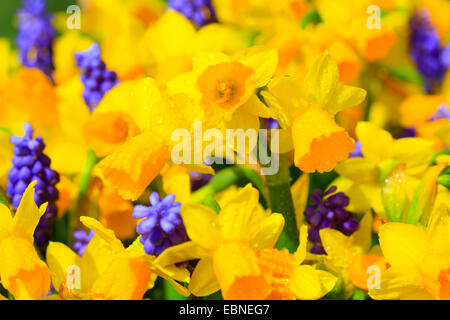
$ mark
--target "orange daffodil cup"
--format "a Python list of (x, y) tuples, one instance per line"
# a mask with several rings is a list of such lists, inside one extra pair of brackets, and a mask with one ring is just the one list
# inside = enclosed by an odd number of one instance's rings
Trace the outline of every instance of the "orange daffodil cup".
[(303, 82), (291, 77), (277, 77), (270, 81), (266, 89), (262, 91), (261, 95), (268, 106), (273, 118), (277, 119), (282, 129), (280, 136), (280, 153), (287, 152), (294, 149), (294, 161), (296, 166), (305, 172), (325, 172), (333, 170), (339, 161), (345, 160), (354, 148), (354, 141), (343, 128), (336, 124), (334, 117), (336, 113), (352, 106), (356, 106), (364, 101), (366, 94), (365, 90), (351, 86), (339, 84), (339, 74), (337, 64), (326, 51), (317, 58), (306, 75)]
[(216, 214), (213, 210), (198, 204), (186, 204), (181, 207), (181, 214), (191, 241), (166, 249), (154, 262), (162, 266), (169, 266), (179, 262), (195, 259), (200, 259), (194, 271), (188, 288), (193, 295), (204, 296), (211, 294), (221, 289), (224, 299), (318, 299), (330, 291), (335, 285), (336, 277), (325, 271), (317, 270), (311, 265), (301, 265), (306, 254), (306, 227), (302, 229), (301, 245), (295, 254), (290, 254), (285, 250), (281, 251), (273, 248), (284, 225), (284, 218), (279, 214), (265, 211), (258, 202), (258, 191), (249, 185), (222, 200), (220, 213)]

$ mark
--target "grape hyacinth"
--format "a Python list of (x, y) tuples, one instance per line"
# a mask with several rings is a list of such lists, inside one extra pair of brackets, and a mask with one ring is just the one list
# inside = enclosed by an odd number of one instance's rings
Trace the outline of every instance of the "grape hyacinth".
[(213, 175), (209, 174), (200, 173), (192, 171), (189, 174), (190, 178), (191, 188), (191, 192), (193, 192), (199, 189), (207, 184), (212, 179)]
[(119, 82), (116, 73), (107, 69), (105, 64), (101, 59), (101, 52), (98, 43), (93, 43), (89, 49), (75, 54), (76, 63), (82, 72), (80, 79), (84, 85), (83, 98), (89, 109), (92, 112), (95, 107), (99, 104), (105, 94)]
[(439, 120), (444, 119), (450, 120), (450, 108), (447, 104), (443, 103), (438, 108), (433, 114), (430, 118), (429, 121), (435, 121)]
[(333, 193), (338, 189), (333, 185), (329, 190), (324, 193), (320, 189), (316, 189), (311, 196), (310, 199), (314, 204), (310, 206), (304, 211), (304, 215), (308, 224), (311, 226), (308, 233), (308, 239), (314, 243), (311, 252), (315, 254), (324, 254), (325, 252), (321, 242), (319, 230), (327, 228), (332, 228), (342, 232), (346, 235), (350, 235), (359, 228), (359, 222), (354, 218), (352, 213), (344, 209), (349, 203), (349, 198), (344, 193), (340, 192), (333, 194), (325, 199), (325, 197)]
[(14, 210), (17, 210), (22, 198), (23, 193), (32, 181), (37, 181), (35, 188), (34, 200), (38, 207), (47, 202), (48, 206), (37, 227), (34, 235), (37, 245), (42, 248), (45, 247), (50, 238), (50, 225), (57, 215), (58, 210), (56, 203), (59, 197), (59, 193), (55, 185), (59, 182), (59, 174), (50, 168), (51, 160), (43, 153), (45, 145), (41, 136), (33, 138), (34, 131), (29, 123), (25, 123), (23, 127), (25, 133), (23, 137), (12, 135), (9, 141), (14, 145), (12, 161), (13, 166), (10, 168), (8, 176), (7, 193), (11, 200)]
[(19, 50), (19, 58), (22, 65), (31, 68), (36, 68), (40, 70), (44, 73), (53, 81), (53, 73), (54, 69), (53, 58), (53, 50), (52, 45), (56, 34), (52, 24), (52, 15), (46, 12), (46, 2), (43, 0), (25, 0), (23, 3), (23, 8), (17, 11), (18, 23), (18, 34), (16, 38), (16, 43)]
[(214, 22), (217, 22), (215, 11), (212, 4), (212, 0), (168, 0), (168, 6), (174, 10), (179, 12), (188, 19), (195, 25), (198, 27), (201, 27)]
[(427, 92), (432, 93), (435, 87), (440, 85), (447, 70), (450, 65), (450, 44), (443, 48), (440, 43), (440, 36), (430, 20), (430, 15), (427, 9), (421, 9), (411, 18), (409, 23), (410, 31), (410, 55), (416, 65), (418, 70), (424, 79), (424, 87)]
[(355, 147), (353, 151), (350, 153), (349, 158), (363, 157), (362, 150), (362, 146), (360, 141), (358, 139), (355, 143)]
[(77, 252), (79, 256), (82, 256), (88, 244), (92, 238), (95, 233), (92, 229), (89, 233), (88, 233), (83, 230), (82, 228), (78, 229), (73, 232), (73, 236), (74, 240), (71, 246), (73, 250)]
[(174, 202), (176, 195), (170, 194), (162, 199), (159, 198), (158, 193), (155, 192), (150, 195), (150, 200), (151, 206), (135, 205), (133, 212), (133, 217), (137, 219), (146, 218), (140, 221), (136, 229), (141, 236), (140, 241), (144, 246), (145, 252), (149, 255), (160, 255), (166, 249), (172, 246), (179, 244), (188, 240), (184, 225), (180, 215), (181, 202)]

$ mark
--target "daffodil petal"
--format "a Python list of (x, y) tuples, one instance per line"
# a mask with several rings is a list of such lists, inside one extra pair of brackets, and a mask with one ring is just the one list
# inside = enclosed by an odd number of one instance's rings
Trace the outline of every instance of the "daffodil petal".
[(336, 283), (337, 279), (335, 276), (328, 272), (314, 269), (314, 267), (307, 265), (302, 265), (296, 267), (288, 283), (288, 287), (295, 295), (298, 299), (305, 300), (316, 300), (322, 297), (330, 291), (332, 290)]
[(425, 232), (417, 226), (401, 223), (388, 223), (380, 226), (379, 235), (380, 245), (385, 257), (392, 266), (411, 267), (419, 265), (424, 257), (426, 250), (426, 239)]
[(209, 295), (219, 290), (220, 289), (220, 285), (215, 275), (213, 265), (211, 258), (204, 258), (199, 261), (196, 266), (192, 275), (190, 283), (188, 288), (190, 292), (196, 296), (201, 297)]

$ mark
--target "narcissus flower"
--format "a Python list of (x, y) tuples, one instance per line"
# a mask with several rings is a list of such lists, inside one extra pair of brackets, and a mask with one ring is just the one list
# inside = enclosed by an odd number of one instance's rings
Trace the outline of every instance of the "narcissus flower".
[(387, 223), (380, 227), (379, 236), (381, 249), (390, 266), (387, 270), (381, 273), (380, 286), (369, 291), (369, 295), (374, 299), (450, 299), (449, 283), (450, 267), (450, 213), (444, 204), (432, 216), (426, 229), (408, 224), (402, 223)]
[(394, 140), (390, 133), (369, 122), (359, 122), (356, 128), (356, 135), (361, 144), (361, 150), (363, 157), (355, 157), (342, 162), (336, 167), (336, 171), (341, 175), (332, 183), (342, 191), (348, 195), (352, 200), (347, 209), (354, 212), (363, 212), (371, 207), (384, 219), (388, 219), (384, 214), (384, 209), (381, 202), (381, 186), (382, 182), (386, 176), (397, 163), (406, 163), (405, 182), (406, 190), (407, 194), (412, 194), (418, 184), (418, 180), (423, 174), (428, 166), (432, 156), (434, 147), (432, 142), (421, 138), (405, 138)]
[(270, 293), (270, 288), (259, 265), (255, 250), (273, 247), (284, 225), (284, 220), (281, 214), (266, 212), (258, 202), (258, 191), (249, 184), (224, 202), (219, 215), (207, 207), (197, 204), (184, 204), (181, 208), (181, 215), (188, 235), (191, 241), (166, 249), (154, 262), (164, 266), (194, 259), (200, 259), (192, 275), (188, 289), (196, 296), (205, 296), (211, 294), (220, 289), (226, 299), (258, 298), (262, 299)]
[(288, 77), (281, 77), (273, 79), (268, 85), (268, 89), (261, 93), (265, 101), (269, 106), (270, 111), (279, 122), (284, 131), (281, 133), (280, 152), (285, 152), (295, 149), (294, 159), (296, 166), (305, 172), (319, 172), (332, 171), (339, 161), (345, 160), (354, 148), (354, 141), (343, 128), (337, 125), (333, 116), (340, 111), (349, 107), (359, 105), (365, 98), (365, 90), (355, 87), (338, 84), (339, 77), (337, 65), (328, 54), (324, 53), (318, 57), (306, 76), (304, 82)]
[(33, 235), (36, 227), (47, 206), (37, 207), (34, 200), (34, 187), (36, 183), (32, 182), (25, 191), (20, 204), (14, 217), (6, 206), (0, 204), (0, 259), (2, 262), (0, 265), (0, 277), (2, 284), (17, 300), (22, 299), (40, 299), (48, 293), (50, 288), (50, 279), (51, 273), (45, 262), (40, 259), (33, 244)]
[(62, 243), (51, 242), (47, 250), (47, 260), (50, 268), (55, 274), (52, 278), (52, 282), (61, 299), (100, 299), (127, 300), (142, 299), (153, 272), (171, 281), (180, 292), (187, 295), (187, 291), (173, 280), (170, 277), (180, 281), (189, 281), (189, 275), (187, 270), (175, 267), (166, 269), (153, 264), (153, 258), (145, 254), (142, 246), (137, 241), (125, 249), (120, 240), (116, 238), (113, 231), (104, 227), (101, 223), (92, 218), (82, 216), (81, 220), (83, 224), (95, 232), (81, 257)]
[[(131, 89), (129, 105), (133, 108), (129, 111), (140, 130), (139, 134), (127, 140), (122, 144), (111, 154), (102, 160), (99, 164), (99, 168), (106, 181), (117, 189), (119, 194), (125, 199), (137, 199), (149, 184), (159, 173), (169, 161), (171, 148), (177, 143), (172, 140), (172, 134), (175, 130), (184, 129), (192, 132), (194, 120), (203, 118), (203, 114), (198, 104), (184, 94), (166, 95), (158, 89), (154, 80), (147, 78), (136, 82)], [(208, 173), (213, 173), (211, 168), (204, 165), (189, 165), (190, 169)]]
[(267, 119), (268, 115), (267, 107), (262, 104), (256, 96), (256, 89), (265, 86), (269, 81), (274, 73), (278, 63), (277, 51), (261, 46), (255, 46), (239, 52), (232, 58), (222, 53), (204, 51), (200, 52), (193, 57), (193, 71), (180, 76), (169, 83), (169, 89), (179, 92), (185, 92), (201, 99), (201, 104), (205, 111), (206, 117), (214, 126), (225, 120), (227, 127), (239, 127), (239, 124), (246, 124), (245, 127), (259, 128), (258, 115)]

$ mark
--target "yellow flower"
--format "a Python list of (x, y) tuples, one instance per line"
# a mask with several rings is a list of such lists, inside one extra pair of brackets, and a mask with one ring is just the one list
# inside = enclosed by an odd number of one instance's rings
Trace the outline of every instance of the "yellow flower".
[(2, 105), (0, 109), (0, 125), (10, 128), (13, 132), (20, 131), (20, 128), (24, 122), (30, 122), (34, 128), (41, 128), (45, 126), (51, 126), (56, 124), (58, 120), (58, 115), (57, 104), (59, 100), (54, 87), (46, 76), (38, 69), (21, 68), (18, 72), (11, 77), (0, 93), (0, 98)]
[(344, 0), (339, 3), (331, 0), (319, 0), (317, 3), (317, 8), (321, 17), (325, 23), (339, 32), (342, 37), (352, 44), (366, 60), (373, 61), (384, 58), (393, 46), (396, 39), (395, 35), (388, 22), (385, 18), (381, 21), (383, 28), (368, 28), (367, 26), (370, 16), (365, 14), (366, 10), (369, 6), (374, 4), (373, 1), (365, 0), (356, 1), (352, 0)]
[(181, 213), (188, 235), (192, 241), (167, 249), (154, 262), (161, 265), (171, 265), (178, 262), (199, 258), (199, 262), (191, 277), (189, 289), (195, 296), (204, 296), (221, 289), (224, 299), (319, 299), (335, 286), (336, 278), (325, 271), (317, 270), (312, 266), (301, 265), (306, 254), (306, 225), (301, 231), (301, 244), (296, 254), (289, 254), (286, 250), (280, 251), (273, 248), (284, 224), (284, 220), (280, 214), (265, 212), (258, 202), (258, 190), (248, 185), (239, 191), (222, 195), (219, 202), (222, 208), (218, 215), (208, 208), (195, 204), (186, 204), (182, 206)]
[(360, 226), (358, 230), (350, 236), (346, 236), (340, 232), (336, 230), (328, 228), (320, 230), (320, 234), (321, 240), (327, 255), (324, 258), (325, 267), (331, 271), (339, 275), (344, 282), (345, 286), (345, 293), (347, 297), (350, 297), (356, 287), (361, 289), (368, 290), (367, 286), (369, 275), (367, 272), (367, 268), (372, 265), (376, 265), (383, 271), (386, 267), (386, 262), (381, 254), (378, 246), (371, 248), (371, 235), (373, 220), (371, 213), (367, 212), (360, 222)]
[(360, 104), (365, 98), (366, 93), (363, 89), (339, 84), (339, 75), (337, 65), (328, 54), (324, 53), (318, 57), (307, 74), (303, 83), (294, 78), (286, 77), (275, 78), (268, 85), (268, 90), (262, 91), (262, 95), (268, 105), (274, 118), (278, 119), (282, 129), (280, 136), (280, 152), (287, 152), (294, 148), (294, 159), (296, 166), (305, 172), (317, 172), (332, 171), (339, 161), (345, 160), (354, 147), (354, 141), (349, 136), (345, 129), (336, 124), (333, 116), (340, 111), (352, 106)]
[(252, 128), (257, 130), (259, 126), (258, 116), (266, 118), (270, 116), (268, 109), (256, 96), (256, 89), (264, 86), (268, 83), (275, 71), (278, 63), (277, 50), (259, 46), (254, 46), (237, 53), (233, 58), (219, 52), (201, 51), (194, 56), (192, 61), (193, 71), (179, 76), (168, 83), (169, 92), (183, 92), (190, 95), (199, 101), (205, 113), (205, 117), (211, 126), (223, 124), (228, 128)]
[(0, 278), (3, 286), (13, 295), (16, 300), (23, 299), (40, 299), (49, 292), (50, 286), (50, 277), (51, 273), (45, 263), (39, 257), (33, 244), (33, 234), (36, 227), (47, 206), (37, 207), (34, 201), (34, 186), (37, 182), (33, 182), (28, 187), (24, 193), (20, 204), (14, 217), (6, 206), (0, 204), (0, 259), (2, 262), (0, 265)]
[(390, 133), (369, 122), (359, 122), (356, 128), (356, 135), (361, 144), (363, 157), (359, 157), (348, 159), (339, 164), (336, 169), (340, 176), (332, 183), (335, 185), (352, 199), (348, 208), (350, 211), (359, 212), (363, 212), (372, 207), (382, 219), (387, 219), (381, 201), (381, 188), (383, 179), (396, 164), (401, 163), (406, 163), (405, 179), (406, 193), (411, 196), (418, 183), (418, 179), (423, 175), (431, 159), (433, 152), (433, 143), (427, 140), (420, 138), (406, 138), (394, 140)]
[(189, 275), (187, 270), (174, 267), (164, 269), (153, 264), (154, 257), (146, 255), (141, 244), (137, 239), (129, 248), (124, 248), (120, 240), (116, 238), (114, 231), (106, 228), (95, 219), (87, 217), (81, 217), (82, 223), (95, 232), (82, 257), (78, 255), (62, 243), (54, 242), (50, 243), (47, 250), (47, 259), (49, 267), (55, 274), (52, 278), (52, 282), (61, 299), (100, 299), (129, 300), (142, 299), (151, 279), (151, 274), (154, 273), (167, 279), (184, 295), (188, 295), (187, 290), (175, 282), (172, 277), (179, 281), (189, 281)]
[[(132, 84), (129, 94), (129, 104), (125, 104), (121, 107), (131, 106), (128, 112), (140, 130), (139, 134), (118, 145), (115, 151), (102, 160), (98, 165), (102, 175), (107, 183), (115, 187), (123, 198), (135, 200), (139, 197), (148, 185), (160, 172), (168, 162), (171, 155), (170, 150), (176, 144), (172, 139), (172, 134), (174, 130), (183, 128), (191, 132), (193, 128), (194, 119), (202, 119), (203, 115), (199, 106), (194, 101), (184, 94), (167, 95), (159, 91), (154, 80), (146, 78)], [(212, 169), (202, 165), (191, 165), (192, 169), (211, 173)], [(128, 90), (121, 90), (122, 94), (126, 94)]]
[(93, 112), (91, 116), (84, 126), (84, 133), (88, 145), (96, 152), (97, 156), (102, 157), (110, 154), (115, 151), (128, 140), (141, 132), (144, 128), (138, 125), (143, 123), (144, 119), (137, 118), (144, 115), (130, 104), (130, 97), (137, 82), (133, 81), (126, 81), (119, 84), (106, 93), (99, 105)]
[(332, 274), (326, 271), (317, 269), (313, 266), (309, 265), (301, 265), (307, 255), (306, 251), (307, 237), (307, 227), (303, 226), (300, 230), (300, 244), (296, 253), (290, 254), (285, 250), (279, 250), (272, 248), (266, 248), (257, 251), (258, 264), (266, 276), (267, 282), (270, 286), (269, 294), (265, 298), (269, 300), (290, 300), (294, 299), (309, 300), (319, 299), (332, 290), (336, 284), (337, 278)]
[[(181, 208), (181, 214), (188, 235), (191, 241), (166, 249), (154, 262), (164, 267), (179, 262), (194, 259), (200, 259), (191, 277), (189, 289), (195, 296), (206, 296), (220, 289), (226, 299), (235, 298), (246, 294), (240, 289), (240, 285), (247, 282), (267, 291), (268, 285), (259, 281), (265, 278), (258, 264), (255, 250), (272, 247), (275, 243), (284, 225), (284, 218), (279, 214), (266, 212), (258, 202), (258, 191), (249, 185), (242, 189), (224, 201), (219, 215), (207, 207), (197, 204), (184, 204)], [(262, 298), (264, 293), (257, 290), (252, 290), (247, 293), (249, 298), (254, 297)]]
[(443, 205), (436, 210), (431, 218), (426, 230), (417, 226), (401, 223), (388, 223), (381, 226), (379, 234), (381, 250), (391, 267), (381, 274), (381, 282), (379, 288), (374, 288), (369, 291), (369, 295), (374, 299), (450, 299), (449, 283), (450, 265), (450, 217), (447, 205)]

